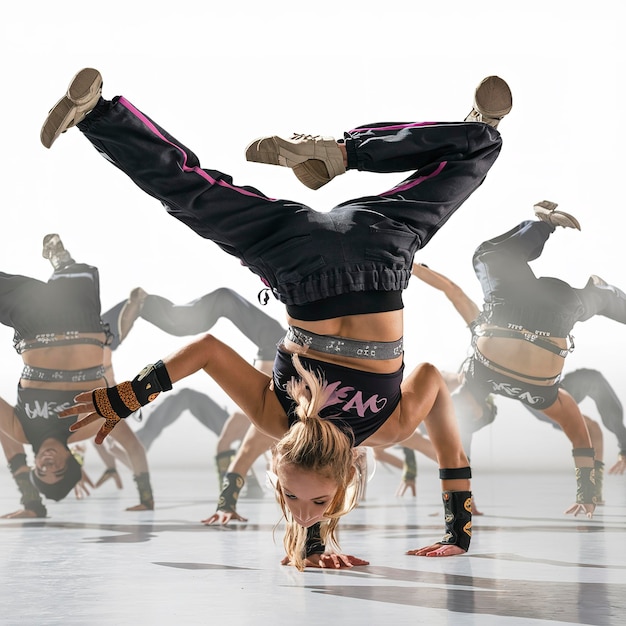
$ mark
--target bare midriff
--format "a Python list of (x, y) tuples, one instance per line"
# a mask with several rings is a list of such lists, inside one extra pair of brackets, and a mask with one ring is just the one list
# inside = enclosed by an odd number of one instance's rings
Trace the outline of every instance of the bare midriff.
[[(397, 310), (388, 312), (353, 315), (316, 321), (304, 321), (288, 317), (288, 324), (319, 335), (335, 336), (361, 341), (372, 342), (391, 342), (399, 340), (403, 335), (403, 310)], [(308, 349), (286, 340), (284, 346), (289, 351), (304, 355), (317, 360), (345, 366), (364, 371), (379, 373), (394, 373), (402, 366), (402, 356), (388, 360), (380, 360), (362, 359), (324, 353)]]
[[(549, 380), (545, 382), (534, 380), (538, 378), (550, 379), (559, 375), (562, 371), (564, 364), (564, 358), (530, 342), (521, 339), (502, 337), (478, 336), (476, 346), (481, 354), (491, 362), (491, 368), (515, 379), (539, 385), (549, 385), (554, 383)], [(543, 338), (561, 349), (567, 349), (567, 340), (563, 338)], [(485, 325), (477, 330), (485, 330), (498, 327)], [(498, 365), (513, 371), (515, 374), (503, 369), (498, 369)]]
[[(104, 349), (100, 346), (91, 344), (80, 343), (68, 345), (53, 345), (49, 347), (40, 347), (25, 351), (21, 355), (25, 365), (39, 368), (59, 370), (82, 370), (104, 365)], [(86, 388), (98, 386), (97, 381), (81, 382), (74, 383), (66, 381), (56, 383), (48, 381), (39, 381), (20, 379), (21, 386), (25, 388), (44, 389), (84, 390)], [(78, 337), (96, 339), (104, 344), (106, 338), (104, 333), (81, 333)]]

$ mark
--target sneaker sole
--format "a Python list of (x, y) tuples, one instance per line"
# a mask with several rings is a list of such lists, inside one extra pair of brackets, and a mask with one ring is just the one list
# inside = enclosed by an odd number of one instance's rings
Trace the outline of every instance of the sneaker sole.
[(300, 182), (309, 188), (315, 190), (330, 182), (331, 178), (325, 165), (322, 161), (315, 159), (310, 159), (293, 167), (293, 171)]
[(51, 110), (47, 117), (41, 130), (40, 136), (41, 142), (46, 148), (50, 148), (57, 138), (70, 127), (75, 113), (76, 107), (65, 95)]
[(79, 112), (80, 107), (85, 106), (99, 95), (102, 85), (102, 78), (99, 71), (92, 68), (85, 68), (76, 74), (69, 86), (66, 93), (54, 106), (50, 111), (42, 127), (40, 135), (41, 143), (49, 149), (56, 139), (69, 128), (80, 122), (88, 112), (87, 109), (82, 116)]
[(558, 220), (561, 225), (567, 227), (574, 228), (580, 231), (581, 227), (579, 221), (573, 216), (563, 212), (555, 211), (558, 216)]
[(504, 80), (497, 76), (489, 76), (482, 81), (477, 88), (475, 94), (475, 106), (480, 113), (484, 116), (492, 118), (501, 118), (508, 114), (512, 108), (512, 94), (508, 85)]
[(90, 101), (101, 91), (103, 81), (99, 71), (92, 68), (85, 68), (76, 74), (67, 90), (67, 97), (75, 104), (79, 106), (83, 105)]
[(574, 228), (580, 231), (581, 227), (577, 219), (573, 216), (565, 212), (556, 210), (552, 211), (546, 209), (542, 207), (535, 207), (535, 215), (540, 219), (554, 226), (560, 226), (568, 228)]

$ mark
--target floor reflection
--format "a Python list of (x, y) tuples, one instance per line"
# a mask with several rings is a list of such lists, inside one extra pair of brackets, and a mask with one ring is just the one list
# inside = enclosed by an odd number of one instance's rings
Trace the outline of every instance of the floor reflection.
[[(134, 503), (132, 491), (99, 490), (89, 498), (52, 503), (46, 520), (0, 520), (0, 547), (4, 564), (0, 571), (0, 587), (3, 591), (2, 624), (89, 626), (135, 623), (204, 625), (216, 617), (232, 626), (266, 623), (282, 624), (277, 616), (289, 617), (289, 623), (317, 624), (331, 616), (341, 616), (342, 625), (422, 623), (434, 626), (537, 626), (586, 624), (594, 626), (624, 626), (626, 611), (626, 488), (626, 476), (606, 483), (607, 503), (592, 520), (567, 518), (555, 504), (553, 495), (540, 489), (543, 477), (523, 481), (529, 494), (518, 493), (515, 501), (481, 498), (484, 516), (476, 517), (470, 553), (449, 559), (429, 559), (405, 555), (407, 550), (431, 543), (442, 535), (442, 514), (436, 478), (421, 478), (419, 498), (393, 498), (397, 477), (380, 473), (368, 486), (368, 499), (345, 519), (339, 536), (345, 551), (370, 560), (370, 565), (342, 571), (308, 570), (302, 573), (282, 565), (282, 530), (274, 497), (240, 501), (239, 509), (250, 521), (225, 527), (206, 527), (199, 522), (215, 509), (215, 500), (196, 500), (182, 470), (154, 476), (160, 495), (155, 512), (126, 512), (124, 507)], [(16, 509), (14, 487), (6, 480), (0, 484), (0, 503), (7, 510)], [(570, 474), (550, 478), (564, 493), (572, 486)], [(493, 493), (506, 493), (500, 486), (511, 477), (493, 475)]]

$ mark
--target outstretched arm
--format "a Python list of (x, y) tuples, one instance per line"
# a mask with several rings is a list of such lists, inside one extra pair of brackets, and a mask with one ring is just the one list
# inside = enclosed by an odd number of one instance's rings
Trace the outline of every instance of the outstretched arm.
[(122, 461), (127, 467), (131, 467), (128, 457), (124, 449), (116, 443), (112, 441), (107, 445), (94, 445), (98, 454), (105, 465), (105, 470), (95, 484), (95, 488), (99, 487), (109, 480), (113, 480), (118, 489), (123, 489), (122, 481), (117, 469), (117, 460)]
[(417, 464), (414, 451), (418, 451), (437, 463), (437, 456), (431, 441), (420, 433), (417, 429), (411, 436), (402, 443), (405, 460), (402, 466), (403, 472), (401, 482), (395, 494), (402, 497), (409, 490), (414, 497), (416, 493)]
[(209, 517), (201, 521), (205, 526), (217, 523), (224, 525), (232, 520), (243, 521), (248, 521), (236, 512), (239, 494), (245, 483), (245, 478), (256, 459), (269, 450), (275, 440), (259, 431), (254, 425), (250, 425), (240, 446), (235, 456), (230, 464), (224, 477), (216, 511)]
[(609, 469), (609, 474), (622, 474), (626, 472), (626, 427), (624, 423), (624, 417), (623, 406), (617, 394), (605, 377), (598, 370), (582, 368), (569, 373), (563, 377), (561, 384), (575, 399), (578, 404), (586, 397), (590, 397), (595, 403), (599, 414), (605, 427), (615, 435), (618, 441), (619, 451), (618, 461)]
[(572, 513), (576, 517), (580, 512), (591, 518), (595, 509), (595, 487), (592, 483), (591, 475), (594, 465), (592, 442), (585, 421), (579, 408), (574, 399), (564, 388), (559, 388), (557, 399), (551, 406), (542, 411), (560, 426), (572, 444), (576, 473), (577, 482), (576, 503), (566, 510), (566, 514)]
[(139, 493), (140, 504), (126, 509), (131, 511), (140, 510), (153, 510), (154, 506), (154, 501), (149, 476), (149, 468), (145, 449), (135, 434), (126, 422), (121, 422), (111, 435), (124, 451), (130, 465)]
[(441, 541), (423, 548), (409, 551), (408, 554), (420, 556), (448, 556), (460, 554), (468, 550), (471, 536), (471, 512), (470, 471), (468, 459), (463, 449), (452, 402), (447, 386), (437, 368), (429, 364), (421, 364), (402, 383), (401, 415), (411, 424), (413, 431), (423, 419), (438, 460), (445, 509), (446, 533)]
[(196, 372), (203, 370), (212, 377), (260, 430), (269, 436), (279, 438), (288, 430), (287, 417), (278, 400), (270, 390), (271, 378), (251, 365), (225, 344), (208, 334), (193, 341), (155, 365), (144, 369), (134, 380), (109, 388), (103, 388), (77, 395), (75, 405), (60, 413), (61, 417), (89, 413), (86, 417), (71, 426), (70, 430), (75, 431), (99, 420), (106, 415), (106, 420), (96, 438), (96, 443), (100, 443), (120, 420), (144, 405), (156, 399), (161, 391), (169, 389), (177, 382)]
[(478, 316), (480, 312), (479, 308), (459, 286), (444, 275), (437, 272), (422, 264), (413, 263), (412, 274), (427, 284), (443, 292), (464, 320), (467, 325), (471, 324)]

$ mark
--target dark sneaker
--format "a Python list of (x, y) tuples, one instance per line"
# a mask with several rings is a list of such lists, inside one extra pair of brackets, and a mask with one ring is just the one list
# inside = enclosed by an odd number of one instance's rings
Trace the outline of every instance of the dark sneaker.
[(534, 213), (539, 219), (552, 225), (553, 226), (560, 226), (566, 228), (574, 228), (580, 231), (581, 227), (577, 219), (572, 215), (555, 209), (559, 204), (548, 201), (542, 201), (534, 205)]
[(41, 129), (40, 138), (43, 146), (49, 149), (59, 135), (80, 122), (97, 104), (101, 94), (102, 84), (102, 78), (98, 70), (91, 68), (86, 68), (78, 72), (72, 80), (65, 95), (60, 99), (50, 111)]
[(482, 122), (496, 128), (503, 117), (507, 115), (512, 109), (512, 95), (509, 86), (504, 80), (497, 76), (490, 76), (483, 79), (476, 89), (474, 100), (474, 105), (470, 113), (465, 119), (465, 121)]

